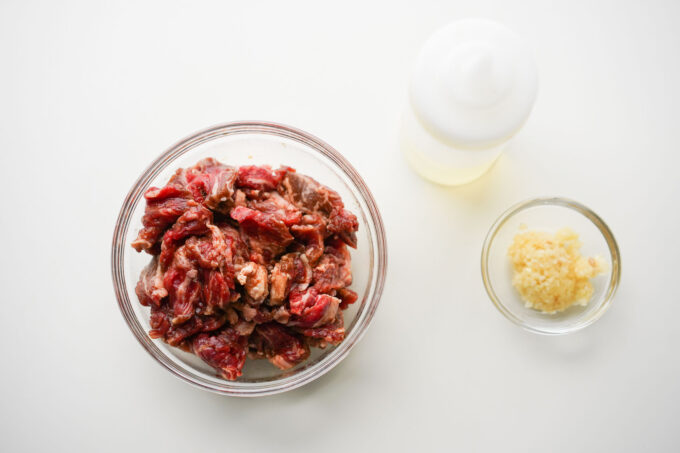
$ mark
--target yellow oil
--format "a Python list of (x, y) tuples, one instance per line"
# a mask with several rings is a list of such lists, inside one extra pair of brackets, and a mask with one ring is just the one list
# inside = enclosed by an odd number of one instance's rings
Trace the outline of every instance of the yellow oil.
[(503, 150), (504, 144), (485, 149), (461, 149), (444, 143), (424, 129), (411, 110), (408, 108), (402, 120), (400, 146), (403, 154), (413, 169), (424, 178), (436, 183), (449, 186), (467, 184), (477, 179), (487, 172), (499, 157)]

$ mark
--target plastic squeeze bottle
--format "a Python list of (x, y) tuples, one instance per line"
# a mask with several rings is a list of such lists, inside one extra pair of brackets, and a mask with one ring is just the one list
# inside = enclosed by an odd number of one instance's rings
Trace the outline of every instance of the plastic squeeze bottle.
[(488, 170), (500, 155), (508, 141), (521, 129), (531, 111), (537, 93), (537, 67), (532, 53), (525, 43), (512, 31), (497, 22), (481, 19), (464, 19), (450, 24), (438, 30), (427, 40), (416, 61), (409, 88), (409, 102), (402, 119), (401, 144), (404, 153), (411, 166), (425, 178), (437, 183), (447, 185), (465, 184), (478, 178)]

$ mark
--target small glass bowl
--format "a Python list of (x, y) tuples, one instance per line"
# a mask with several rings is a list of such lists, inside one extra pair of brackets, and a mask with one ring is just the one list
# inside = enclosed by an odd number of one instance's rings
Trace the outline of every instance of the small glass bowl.
[[(602, 316), (609, 306), (619, 284), (621, 269), (620, 253), (615, 239), (609, 228), (600, 217), (588, 208), (577, 202), (562, 198), (539, 198), (517, 203), (501, 215), (491, 227), (483, 245), (481, 261), (482, 276), (487, 293), (498, 310), (509, 320), (531, 332), (552, 335), (570, 333), (581, 329), (593, 323)], [(512, 283), (513, 270), (507, 252), (515, 236), (523, 225), (530, 230), (541, 230), (553, 233), (567, 226), (577, 233), (583, 245), (580, 250), (582, 256), (602, 256), (608, 263), (608, 271), (591, 279), (595, 292), (586, 306), (573, 305), (561, 312), (549, 314), (527, 307)]]
[[(383, 223), (374, 199), (361, 177), (342, 155), (318, 138), (292, 127), (266, 122), (236, 122), (216, 126), (200, 131), (182, 140), (163, 153), (143, 172), (126, 197), (115, 227), (112, 248), (112, 272), (115, 291), (122, 314), (139, 343), (162, 365), (176, 376), (195, 386), (221, 394), (240, 396), (258, 396), (277, 393), (293, 389), (312, 381), (330, 370), (344, 358), (365, 332), (377, 308), (384, 284), (387, 262), (386, 242)], [(265, 360), (247, 360), (241, 377), (234, 381), (228, 381), (216, 376), (216, 371), (194, 355), (149, 337), (149, 309), (138, 302), (134, 289), (141, 271), (152, 258), (147, 254), (134, 251), (130, 245), (141, 226), (141, 220), (145, 207), (143, 195), (150, 186), (163, 186), (177, 168), (191, 166), (204, 157), (213, 157), (228, 165), (288, 165), (328, 186), (339, 193), (348, 209), (357, 214), (359, 225), (357, 250), (351, 250), (353, 277), (352, 289), (358, 293), (359, 299), (344, 312), (346, 335), (344, 341), (337, 346), (324, 349), (313, 348), (310, 358), (292, 369), (281, 371)]]

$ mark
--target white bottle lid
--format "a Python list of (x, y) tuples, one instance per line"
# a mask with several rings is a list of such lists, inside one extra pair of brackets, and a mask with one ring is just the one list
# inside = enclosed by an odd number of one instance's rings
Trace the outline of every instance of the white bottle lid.
[(422, 49), (416, 63), (410, 86), (410, 99), (414, 112), (428, 131), (444, 142), (463, 148), (487, 148), (505, 142), (521, 128), (531, 111), (537, 93), (537, 67), (531, 51), (518, 35), (504, 26), (492, 21), (481, 19), (465, 19), (448, 25), (435, 32), (428, 40)]

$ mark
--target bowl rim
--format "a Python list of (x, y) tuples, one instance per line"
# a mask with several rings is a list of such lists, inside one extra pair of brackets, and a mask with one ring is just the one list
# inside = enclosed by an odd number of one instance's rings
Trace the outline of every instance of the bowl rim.
[[(582, 329), (592, 324), (603, 316), (609, 307), (619, 285), (621, 276), (621, 262), (620, 251), (616, 239), (607, 224), (594, 211), (582, 204), (571, 199), (560, 197), (540, 197), (529, 199), (516, 203), (502, 213), (491, 226), (484, 240), (481, 256), (481, 270), (483, 283), (487, 294), (495, 306), (508, 320), (530, 332), (546, 335), (561, 335), (571, 333)], [(515, 215), (524, 210), (540, 206), (557, 206), (573, 210), (581, 214), (593, 223), (603, 236), (607, 244), (610, 256), (611, 272), (607, 289), (597, 310), (584, 321), (559, 331), (536, 327), (523, 321), (505, 306), (495, 292), (489, 273), (489, 252), (495, 238), (502, 227)]]
[[(248, 397), (270, 395), (291, 390), (313, 381), (329, 371), (343, 360), (365, 333), (375, 315), (383, 290), (387, 268), (387, 246), (383, 221), (372, 194), (361, 177), (344, 156), (328, 144), (317, 137), (294, 127), (267, 121), (237, 121), (218, 124), (202, 129), (178, 141), (167, 149), (149, 165), (135, 182), (125, 198), (116, 221), (111, 248), (111, 268), (114, 290), (120, 311), (137, 340), (154, 359), (176, 377), (196, 387), (224, 395)], [(270, 135), (291, 139), (307, 146), (315, 152), (331, 160), (350, 180), (356, 196), (361, 198), (367, 209), (367, 225), (372, 252), (371, 257), (374, 276), (370, 279), (364, 308), (357, 313), (356, 324), (348, 336), (325, 357), (313, 365), (287, 376), (272, 381), (252, 382), (224, 381), (212, 382), (179, 365), (165, 354), (149, 337), (145, 329), (139, 322), (134, 312), (125, 280), (125, 252), (128, 245), (124, 242), (131, 224), (131, 216), (141, 199), (146, 186), (162, 171), (178, 158), (202, 143), (225, 136), (245, 133)]]

